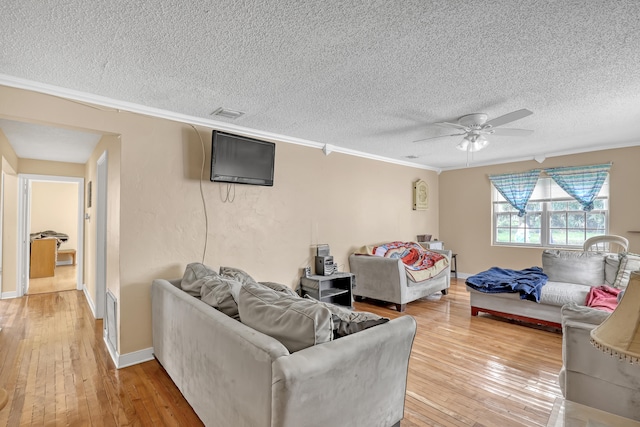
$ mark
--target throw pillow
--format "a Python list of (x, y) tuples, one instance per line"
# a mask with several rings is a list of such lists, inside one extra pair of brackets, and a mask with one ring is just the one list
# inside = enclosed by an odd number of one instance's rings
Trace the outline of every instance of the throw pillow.
[(608, 254), (605, 259), (605, 283), (608, 285), (613, 286), (615, 282), (619, 268), (620, 263), (620, 259), (618, 254)]
[(182, 290), (195, 297), (200, 298), (202, 282), (199, 280), (208, 276), (217, 276), (217, 273), (209, 267), (201, 263), (196, 262), (188, 264), (185, 270), (180, 286)]
[(592, 286), (599, 286), (605, 283), (604, 271), (605, 253), (559, 250), (544, 250), (542, 256), (543, 271), (548, 277), (548, 281), (574, 283)]
[(330, 311), (325, 307), (307, 299), (291, 296), (286, 294), (255, 283), (242, 284), (240, 292), (238, 308), (242, 323), (280, 341), (291, 353), (315, 345), (333, 340), (332, 316)]
[(201, 300), (222, 312), (232, 318), (239, 320), (238, 302), (240, 289), (242, 285), (239, 281), (216, 275), (214, 276), (208, 276), (199, 280), (202, 282), (201, 289)]
[(640, 270), (640, 255), (631, 253), (622, 253), (619, 255), (620, 259), (620, 263), (619, 267), (613, 287), (618, 288), (626, 288), (628, 284), (630, 277), (630, 272)]
[(219, 275), (229, 277), (241, 283), (242, 284), (251, 283), (255, 284), (256, 282), (249, 274), (242, 270), (237, 268), (229, 267), (225, 267), (221, 266), (219, 271)]
[(349, 335), (389, 321), (389, 318), (385, 318), (369, 312), (359, 312), (353, 311), (348, 308), (328, 303), (318, 301), (306, 294), (305, 297), (327, 308), (332, 313), (333, 331), (333, 337), (335, 339)]

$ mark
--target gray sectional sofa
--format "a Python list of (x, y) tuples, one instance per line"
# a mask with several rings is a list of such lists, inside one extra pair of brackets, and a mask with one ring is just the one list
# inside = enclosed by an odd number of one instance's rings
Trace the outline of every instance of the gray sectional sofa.
[[(182, 290), (180, 279), (170, 281), (159, 279), (152, 282), (152, 326), (154, 355), (205, 425), (226, 427), (373, 426), (387, 427), (398, 425), (403, 416), (408, 363), (416, 328), (416, 321), (408, 315), (336, 339), (320, 331), (309, 339), (321, 342), (292, 352), (287, 347), (306, 347), (298, 341), (280, 340), (260, 331), (272, 320), (282, 333), (280, 318), (284, 315), (273, 301), (273, 294), (259, 286), (243, 284), (239, 292), (231, 291), (232, 298), (240, 300), (238, 305), (240, 321), (233, 317), (233, 312), (222, 313), (230, 308), (228, 296), (202, 285), (202, 299), (195, 296), (193, 287)], [(314, 315), (304, 314), (295, 325), (309, 324), (315, 329), (336, 317), (317, 310)], [(297, 305), (304, 305), (306, 298), (287, 296)], [(296, 315), (304, 312), (294, 307), (293, 311)], [(219, 305), (217, 309), (202, 300)]]
[(518, 293), (484, 293), (473, 289), (467, 286), (470, 295), (471, 315), (476, 316), (482, 312), (502, 317), (561, 328), (561, 309), (563, 305), (570, 303), (584, 306), (588, 294), (591, 287), (606, 284), (613, 286), (616, 281), (621, 259), (619, 255), (597, 252), (562, 250), (544, 250), (542, 254), (542, 267), (544, 272), (549, 277), (547, 282), (542, 288), (540, 302), (521, 299)]

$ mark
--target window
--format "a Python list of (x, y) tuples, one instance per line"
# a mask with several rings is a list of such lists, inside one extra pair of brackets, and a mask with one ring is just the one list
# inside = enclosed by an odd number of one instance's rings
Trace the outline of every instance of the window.
[(594, 203), (594, 209), (589, 212), (582, 211), (582, 206), (550, 178), (546, 177), (538, 179), (536, 186), (530, 199), (526, 206), (526, 215), (519, 218), (516, 211), (492, 185), (493, 219), (493, 244), (498, 245), (511, 245), (550, 247), (581, 247), (587, 238), (608, 233), (609, 201), (609, 181), (608, 176)]

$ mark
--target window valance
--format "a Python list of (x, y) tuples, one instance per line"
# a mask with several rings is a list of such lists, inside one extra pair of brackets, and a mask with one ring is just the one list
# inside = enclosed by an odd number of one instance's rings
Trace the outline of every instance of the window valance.
[(541, 172), (545, 172), (565, 191), (582, 205), (584, 211), (592, 211), (593, 203), (605, 180), (612, 164), (608, 163), (588, 166), (567, 167), (544, 169), (536, 169), (526, 172), (509, 174), (489, 175), (489, 179), (495, 187), (511, 206), (518, 210), (518, 216), (524, 216), (526, 207)]
[(578, 167), (568, 167), (547, 169), (545, 171), (557, 184), (582, 205), (584, 211), (591, 211), (593, 208), (593, 202), (602, 187), (612, 163), (606, 164)]
[(502, 195), (514, 208), (518, 210), (518, 216), (522, 217), (526, 213), (525, 208), (527, 203), (530, 198), (540, 174), (541, 169), (535, 169), (528, 172), (513, 174), (490, 175), (489, 178), (495, 187)]

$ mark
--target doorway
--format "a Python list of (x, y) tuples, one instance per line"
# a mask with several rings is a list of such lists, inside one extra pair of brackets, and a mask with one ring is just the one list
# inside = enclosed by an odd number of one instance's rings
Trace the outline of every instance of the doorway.
[(27, 291), (28, 295), (69, 290), (78, 289), (77, 274), (78, 222), (77, 210), (78, 202), (78, 182), (60, 182), (31, 180), (30, 235), (30, 275)]
[[(30, 281), (34, 280), (37, 285), (35, 292), (60, 290), (56, 279), (73, 283), (72, 289), (83, 290), (83, 262), (84, 226), (83, 222), (84, 202), (84, 178), (25, 174), (19, 174), (20, 203), (19, 208), (19, 223), (21, 250), (19, 263), (20, 279), (18, 289), (18, 297), (30, 293)], [(64, 259), (73, 253), (72, 268), (63, 265), (69, 263)], [(52, 217), (59, 216), (62, 211), (72, 218), (58, 218), (55, 222)], [(62, 209), (60, 205), (74, 203)], [(56, 183), (61, 191), (56, 191)], [(38, 274), (33, 274), (37, 268)], [(61, 228), (57, 230), (52, 227)]]

